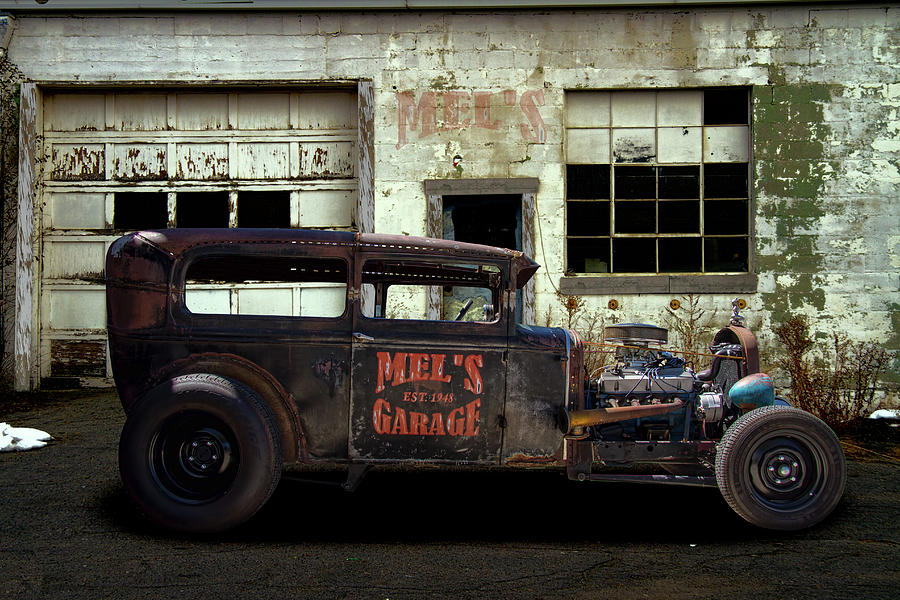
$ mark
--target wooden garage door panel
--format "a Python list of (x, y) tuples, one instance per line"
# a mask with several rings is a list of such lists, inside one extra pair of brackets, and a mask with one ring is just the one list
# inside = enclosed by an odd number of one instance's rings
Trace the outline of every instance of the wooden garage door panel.
[(345, 93), (325, 93), (305, 92), (300, 95), (299, 102), (299, 119), (298, 124), (300, 129), (356, 129), (356, 95)]
[(50, 329), (59, 330), (88, 329), (96, 330), (105, 328), (106, 324), (105, 301), (105, 289), (82, 290), (78, 289), (53, 289), (44, 291), (44, 294), (49, 294), (50, 315), (48, 324)]
[(220, 180), (228, 178), (229, 170), (228, 143), (179, 143), (177, 147), (177, 158), (176, 177), (180, 179), (193, 180)]
[(300, 178), (310, 178), (352, 177), (354, 173), (355, 157), (354, 146), (353, 142), (317, 142), (315, 143), (301, 143), (299, 147), (300, 151)]
[(300, 208), (300, 227), (349, 227), (351, 223), (357, 196), (356, 191), (342, 190), (301, 191), (299, 200)]
[(66, 376), (106, 376), (106, 343), (101, 341), (59, 340), (50, 340), (50, 374), (55, 377)]
[(122, 181), (129, 181), (163, 179), (167, 178), (167, 144), (115, 144), (113, 151), (113, 178)]
[(77, 144), (53, 143), (51, 153), (51, 161), (52, 165), (51, 178), (56, 181), (101, 180), (105, 179), (105, 148), (104, 144), (91, 143)]
[(106, 197), (105, 193), (55, 192), (50, 194), (50, 227), (57, 229), (102, 229), (106, 227), (105, 208)]
[(220, 130), (228, 128), (228, 94), (202, 93), (179, 93), (176, 97), (176, 128), (180, 130), (192, 131), (209, 130)]
[(115, 128), (124, 131), (161, 131), (167, 129), (167, 96), (163, 94), (115, 94)]
[(104, 94), (58, 94), (48, 96), (45, 106), (45, 129), (49, 131), (104, 131), (106, 122), (105, 115), (106, 102)]
[(237, 179), (279, 179), (288, 177), (290, 164), (289, 159), (289, 143), (247, 143), (237, 144)]
[(45, 277), (55, 279), (94, 279), (102, 277), (103, 273), (106, 244), (102, 241), (58, 241), (54, 240), (44, 242), (44, 259), (43, 264)]
[(261, 130), (288, 129), (290, 125), (289, 115), (290, 111), (290, 93), (242, 93), (237, 95), (237, 128), (244, 130)]

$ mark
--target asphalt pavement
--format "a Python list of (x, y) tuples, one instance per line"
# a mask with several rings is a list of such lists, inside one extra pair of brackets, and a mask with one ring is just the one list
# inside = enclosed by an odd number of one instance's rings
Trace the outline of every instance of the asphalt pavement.
[[(472, 598), (719, 598), (897, 598), (900, 587), (900, 465), (896, 462), (850, 462), (847, 491), (841, 505), (827, 521), (805, 532), (779, 533), (756, 529), (732, 513), (716, 489), (569, 482), (558, 472), (459, 471), (455, 472), (372, 470), (356, 493), (285, 479), (262, 511), (242, 527), (218, 536), (171, 535), (146, 521), (132, 505), (118, 478), (116, 451), (124, 416), (113, 392), (47, 395), (0, 403), (0, 421), (47, 430), (57, 439), (45, 449), (0, 455), (0, 598), (362, 598), (367, 599)], [(339, 473), (313, 473), (326, 479)], [(306, 476), (292, 468), (287, 475)]]

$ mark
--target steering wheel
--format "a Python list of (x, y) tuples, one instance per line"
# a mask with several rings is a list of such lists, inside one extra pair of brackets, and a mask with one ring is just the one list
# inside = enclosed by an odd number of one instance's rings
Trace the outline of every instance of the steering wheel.
[(468, 311), (473, 304), (473, 299), (468, 299), (464, 305), (460, 309), (454, 320), (459, 322)]

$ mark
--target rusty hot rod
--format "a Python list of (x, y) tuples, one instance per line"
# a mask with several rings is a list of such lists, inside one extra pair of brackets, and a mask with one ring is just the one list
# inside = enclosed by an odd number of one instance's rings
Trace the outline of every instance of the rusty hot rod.
[[(659, 347), (668, 340), (665, 328), (633, 323), (606, 327), (605, 340), (617, 345), (615, 363), (594, 374), (584, 372), (584, 345), (574, 331), (520, 324), (516, 298), (540, 265), (518, 252), (487, 246), (415, 237), (300, 230), (177, 229), (131, 233), (112, 243), (107, 256), (107, 314), (112, 366), (118, 392), (127, 415), (119, 450), (121, 478), (136, 503), (156, 523), (181, 531), (216, 531), (232, 527), (251, 517), (275, 490), (285, 461), (347, 465), (346, 489), (353, 488), (370, 465), (387, 463), (558, 468), (577, 481), (639, 481), (719, 487), (729, 505), (750, 523), (773, 529), (801, 529), (823, 520), (839, 503), (845, 483), (845, 461), (838, 439), (823, 422), (776, 397), (771, 379), (759, 372), (756, 339), (737, 316), (714, 337), (712, 368), (695, 374), (680, 357)], [(660, 473), (610, 471), (602, 465), (624, 466), (656, 462)]]

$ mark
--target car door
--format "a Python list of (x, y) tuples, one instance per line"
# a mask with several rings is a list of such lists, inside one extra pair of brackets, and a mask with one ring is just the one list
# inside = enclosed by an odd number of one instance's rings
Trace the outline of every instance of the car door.
[[(417, 461), (491, 464), (499, 461), (506, 390), (507, 312), (501, 305), (506, 295), (502, 291), (505, 265), (464, 262), (424, 264), (419, 257), (398, 257), (391, 261), (364, 259), (357, 260), (363, 295), (376, 296), (372, 311), (357, 310), (355, 315), (351, 365), (352, 375), (349, 444), (349, 457), (356, 461)], [(414, 283), (419, 278), (436, 283), (444, 300), (441, 319), (425, 319), (414, 307), (423, 305), (426, 286)], [(456, 312), (467, 303), (472, 307), (457, 321)], [(467, 280), (466, 269), (474, 270), (471, 280)]]

